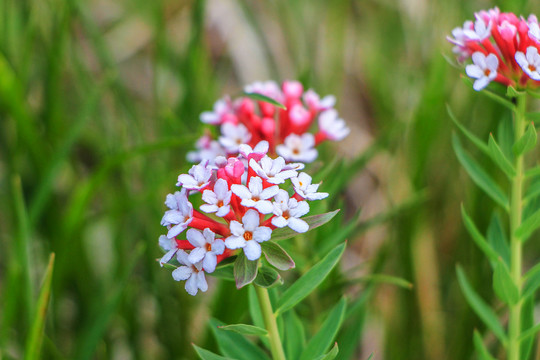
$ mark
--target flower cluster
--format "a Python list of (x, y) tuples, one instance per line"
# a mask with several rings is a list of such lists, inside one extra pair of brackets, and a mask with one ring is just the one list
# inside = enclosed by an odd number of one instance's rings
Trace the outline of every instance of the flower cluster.
[[(213, 161), (218, 156), (234, 156), (238, 154), (240, 144), (247, 144), (253, 147), (261, 141), (266, 141), (269, 146), (269, 153), (281, 156), (288, 162), (298, 162), (309, 163), (315, 160), (319, 154), (314, 147), (326, 140), (340, 141), (349, 134), (350, 130), (334, 108), (335, 100), (334, 96), (326, 96), (322, 98), (311, 89), (304, 91), (302, 84), (295, 81), (284, 81), (280, 89), (277, 83), (271, 81), (254, 83), (245, 87), (244, 91), (248, 94), (260, 94), (276, 101), (284, 105), (287, 109), (280, 109), (268, 102), (255, 100), (247, 96), (232, 100), (228, 97), (218, 100), (214, 105), (213, 110), (201, 113), (200, 120), (204, 123), (218, 126), (220, 135), (217, 140), (208, 134), (199, 139), (196, 146), (198, 150), (188, 153), (188, 161), (195, 163), (205, 160)], [(313, 133), (309, 131), (314, 127), (318, 129)]]
[(527, 20), (512, 13), (501, 13), (498, 8), (475, 13), (475, 21), (466, 21), (463, 26), (455, 28), (452, 32), (452, 37), (446, 38), (455, 45), (453, 50), (460, 62), (472, 58), (472, 64), (466, 66), (466, 74), (474, 80), (474, 89), (478, 91), (483, 89), (492, 81), (517, 88), (537, 88), (540, 84), (540, 29), (537, 17), (531, 14)]
[[(272, 158), (267, 155), (269, 148), (268, 142), (262, 141), (253, 148), (245, 143), (238, 147), (239, 156), (226, 158), (219, 155), (212, 165), (209, 160), (204, 160), (191, 168), (188, 174), (181, 174), (178, 178), (177, 186), (182, 187), (180, 191), (167, 195), (165, 203), (168, 208), (160, 223), (168, 229), (167, 234), (160, 237), (159, 244), (167, 252), (160, 260), (161, 264), (167, 263), (175, 258), (180, 265), (171, 274), (176, 281), (186, 280), (185, 287), (189, 294), (194, 295), (200, 290), (204, 292), (208, 287), (204, 273), (212, 273), (221, 261), (241, 251), (249, 261), (257, 261), (261, 255), (261, 243), (270, 240), (273, 229), (287, 227), (301, 234), (309, 229), (309, 225), (301, 218), (310, 211), (307, 201), (324, 199), (329, 194), (318, 192), (319, 184), (312, 184), (312, 179), (307, 173), (299, 172), (305, 166), (300, 163), (287, 163), (283, 157)], [(199, 210), (194, 209), (193, 200), (200, 202)], [(291, 189), (290, 182), (294, 192), (291, 197), (285, 185)]]

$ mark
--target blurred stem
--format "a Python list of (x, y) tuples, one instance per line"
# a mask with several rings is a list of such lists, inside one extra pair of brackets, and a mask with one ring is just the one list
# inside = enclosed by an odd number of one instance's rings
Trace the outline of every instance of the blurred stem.
[[(523, 154), (515, 155), (514, 162), (516, 174), (512, 181), (510, 212), (510, 228), (511, 266), (510, 272), (512, 279), (521, 293), (522, 281), (521, 273), (522, 269), (522, 243), (520, 238), (515, 235), (517, 228), (521, 225), (522, 211), (522, 186), (524, 173), (523, 164)], [(510, 304), (509, 323), (509, 333), (508, 356), (508, 360), (520, 360), (520, 345), (519, 338), (521, 331), (521, 312), (522, 302), (521, 299), (515, 304)], [(515, 122), (515, 142), (519, 141), (525, 132), (526, 95), (521, 95), (516, 98), (517, 104), (514, 114)]]
[(273, 360), (284, 360), (286, 359), (281, 341), (278, 330), (276, 318), (274, 314), (267, 289), (256, 285), (254, 285), (264, 321), (268, 334), (271, 350)]

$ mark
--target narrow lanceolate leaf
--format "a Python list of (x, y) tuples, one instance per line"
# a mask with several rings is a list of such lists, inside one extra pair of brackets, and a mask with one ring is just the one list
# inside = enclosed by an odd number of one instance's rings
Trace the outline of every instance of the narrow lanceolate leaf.
[(324, 355), (327, 350), (331, 345), (343, 321), (346, 308), (346, 301), (343, 296), (338, 303), (331, 311), (321, 327), (311, 339), (302, 353), (300, 360), (309, 360), (317, 358)]
[(272, 268), (267, 266), (263, 266), (258, 269), (257, 275), (254, 281), (255, 284), (261, 287), (268, 288), (284, 284), (279, 274), (276, 270)]
[(540, 287), (540, 264), (537, 264), (525, 274), (524, 279), (525, 281), (523, 289), (523, 297), (526, 298), (534, 294)]
[(370, 354), (370, 355), (367, 360), (372, 360), (374, 357), (374, 353)]
[(291, 310), (283, 314), (284, 326), (285, 333), (284, 340), (284, 350), (286, 354), (287, 359), (299, 359), (302, 352), (305, 347), (305, 331), (304, 326), (302, 321), (296, 314), (294, 310)]
[(218, 326), (218, 328), (222, 330), (231, 331), (244, 335), (249, 335), (264, 336), (268, 335), (268, 331), (264, 329), (256, 326), (244, 324), (230, 324), (232, 325)]
[(509, 207), (508, 199), (506, 195), (495, 182), (468, 153), (464, 150), (458, 137), (454, 133), (453, 138), (453, 147), (459, 161), (465, 169), (473, 181), (489, 196), (506, 210), (508, 211)]
[(46, 316), (50, 297), (54, 264), (55, 254), (53, 253), (49, 256), (49, 260), (43, 283), (39, 294), (36, 312), (26, 346), (26, 350), (25, 359), (28, 360), (41, 359), (40, 354), (43, 337)]
[(457, 271), (458, 281), (468, 303), (477, 315), (498, 338), (503, 344), (507, 344), (507, 336), (496, 315), (493, 311), (475, 291), (469, 282), (462, 268), (458, 265), (456, 269)]
[(528, 188), (525, 194), (524, 199), (525, 202), (529, 201), (534, 198), (540, 195), (540, 181), (535, 181), (537, 182), (531, 183), (531, 184)]
[(459, 122), (451, 110), (449, 105), (447, 105), (447, 110), (450, 117), (454, 123), (463, 134), (481, 151), (482, 151), (485, 155), (490, 156), (490, 151), (489, 147), (485, 144), (485, 142), (480, 139)]
[[(340, 210), (339, 209), (334, 211), (322, 214), (315, 215), (302, 218), (302, 220), (306, 221), (309, 226), (309, 230), (312, 230), (316, 228), (325, 224), (333, 218)], [(287, 227), (285, 228), (277, 229), (273, 230), (271, 240), (276, 241), (289, 239), (299, 234)]]
[(527, 218), (516, 230), (515, 236), (521, 239), (521, 241), (526, 241), (532, 233), (540, 227), (540, 209), (539, 209)]
[[(522, 298), (521, 319), (521, 333), (527, 332), (530, 329), (534, 327), (535, 319), (534, 321), (535, 303), (534, 295), (526, 298)], [(530, 336), (521, 340), (520, 351), (520, 356), (524, 359), (531, 359), (530, 355), (532, 351), (535, 340), (534, 336)]]
[(224, 357), (216, 354), (208, 350), (199, 347), (193, 344), (194, 349), (202, 360), (235, 360), (233, 359), (228, 357)]
[(276, 314), (282, 313), (292, 308), (312, 292), (326, 277), (338, 262), (344, 251), (346, 244), (345, 242), (335, 248), (323, 258), (320, 262), (315, 265), (306, 273), (290, 286), (282, 295), (278, 304), (278, 309), (276, 310)]
[(520, 155), (533, 149), (536, 144), (537, 140), (537, 135), (534, 123), (531, 123), (528, 127), (525, 133), (513, 146), (513, 150), (516, 155)]
[(268, 262), (275, 267), (280, 270), (285, 271), (294, 268), (295, 264), (293, 260), (285, 250), (279, 245), (271, 241), (266, 241), (261, 244), (262, 250)]
[(504, 302), (508, 304), (515, 305), (519, 300), (519, 291), (516, 285), (513, 281), (511, 277), (508, 268), (500, 260), (495, 266), (493, 280), (493, 287), (495, 292), (500, 299)]
[(393, 285), (401, 287), (409, 290), (413, 288), (413, 284), (405, 279), (390, 275), (384, 274), (371, 274), (362, 277), (356, 280), (351, 281), (370, 282), (379, 283)]
[(252, 360), (254, 359), (269, 360), (269, 359), (265, 352), (241, 335), (230, 331), (222, 331), (217, 327), (227, 325), (215, 319), (210, 319), (210, 326), (214, 336), (215, 336), (220, 352), (227, 357), (239, 360)]
[(315, 359), (316, 360), (333, 360), (338, 355), (339, 351), (338, 343), (336, 342), (330, 351), (326, 354), (320, 356)]
[(489, 352), (485, 346), (483, 340), (481, 336), (477, 330), (475, 330), (474, 333), (474, 343), (475, 349), (478, 355), (480, 360), (496, 360)]
[(473, 221), (468, 215), (465, 210), (464, 206), (462, 204), (461, 208), (462, 218), (465, 226), (474, 241), (477, 245), (491, 261), (498, 262), (498, 257), (499, 257), (497, 253), (486, 240), (482, 234), (479, 231)]
[(509, 160), (506, 157), (499, 146), (496, 142), (491, 133), (490, 135), (488, 145), (490, 151), (490, 155), (492, 159), (499, 167), (509, 178), (513, 178), (516, 174), (513, 166)]
[(257, 275), (258, 265), (258, 260), (254, 261), (249, 261), (242, 251), (238, 256), (234, 264), (234, 275), (236, 283), (236, 287), (239, 289), (253, 281)]
[(284, 105), (277, 101), (267, 96), (263, 95), (259, 93), (252, 93), (244, 92), (243, 95), (254, 100), (259, 101), (266, 102), (285, 110), (287, 109)]
[[(491, 247), (495, 250), (502, 260), (507, 266), (510, 266), (510, 251), (507, 236), (502, 224), (500, 217), (494, 213), (490, 222), (487, 232), (487, 240)], [(492, 267), (494, 264), (492, 261)]]

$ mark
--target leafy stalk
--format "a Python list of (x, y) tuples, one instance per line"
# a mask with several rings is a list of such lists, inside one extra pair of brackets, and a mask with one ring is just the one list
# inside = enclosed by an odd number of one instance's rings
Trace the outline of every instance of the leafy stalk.
[(277, 326), (276, 316), (274, 314), (267, 289), (256, 285), (254, 285), (261, 310), (266, 328), (268, 332), (268, 336), (273, 360), (284, 360), (286, 359)]
[[(516, 232), (521, 225), (522, 213), (522, 193), (524, 173), (523, 153), (517, 151), (514, 158), (515, 175), (512, 179), (511, 186), (510, 211), (510, 247), (511, 253), (510, 274), (514, 283), (520, 292), (522, 287), (522, 243), (521, 239)], [(508, 335), (509, 339), (508, 346), (508, 360), (520, 360), (520, 352), (521, 316), (522, 300), (521, 298), (514, 304), (510, 304)], [(521, 95), (516, 98), (517, 104), (514, 110), (515, 126), (515, 143), (517, 144), (521, 139), (525, 132), (526, 97)]]

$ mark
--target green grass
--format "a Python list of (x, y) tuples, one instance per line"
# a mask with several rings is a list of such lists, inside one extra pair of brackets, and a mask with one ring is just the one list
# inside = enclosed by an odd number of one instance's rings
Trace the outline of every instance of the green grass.
[[(315, 295), (308, 297), (295, 311), (305, 322), (309, 337), (321, 326), (324, 314), (346, 293), (350, 297), (343, 329), (338, 335), (339, 359), (366, 358), (374, 351), (376, 359), (469, 359), (473, 352), (473, 329), (486, 330), (467, 305), (456, 280), (455, 263), (462, 264), (474, 289), (489, 303), (495, 301), (490, 282), (485, 280), (489, 265), (466, 233), (459, 214), (462, 201), (483, 232), (489, 224), (493, 202), (476, 188), (458, 164), (451, 147), (452, 132), (459, 131), (445, 111), (448, 103), (459, 121), (484, 141), (500, 119), (510, 119), (505, 108), (470, 90), (460, 79), (461, 70), (450, 66), (443, 55), (451, 56), (451, 47), (443, 37), (482, 8), (499, 5), (503, 11), (540, 12), (540, 6), (522, 1), (437, 1), (414, 2), (383, 0), (353, 1), (278, 0), (269, 2), (235, 1), (120, 1), (4, 0), (0, 2), (0, 256), (0, 359), (22, 359), (33, 326), (43, 277), (50, 253), (55, 253), (52, 293), (45, 321), (41, 357), (53, 359), (108, 359), (126, 352), (138, 359), (197, 358), (191, 343), (219, 352), (208, 326), (210, 316), (226, 323), (249, 322), (247, 290), (236, 291), (232, 282), (216, 282), (209, 293), (192, 298), (156, 262), (165, 195), (173, 190), (177, 174), (190, 168), (184, 158), (202, 129), (198, 115), (224, 93), (239, 94), (244, 83), (260, 79), (253, 74), (268, 74), (277, 80), (298, 78), (321, 94), (337, 94), (339, 111), (347, 121), (377, 144), (359, 154), (352, 152), (355, 140), (343, 143), (347, 161), (335, 156), (333, 147), (324, 145), (318, 170), (332, 198), (313, 207), (313, 213), (343, 208), (334, 221), (318, 230), (311, 243), (283, 242), (300, 269), (312, 266), (337, 244), (348, 238), (343, 270), (332, 272)], [(346, 279), (368, 274), (394, 275), (413, 284), (412, 290), (369, 281), (351, 285)], [(536, 260), (539, 246), (532, 240), (524, 261), (527, 267)], [(257, 59), (253, 50), (266, 61), (245, 67), (240, 58)], [(299, 271), (284, 275), (285, 283), (300, 276)], [(466, 148), (476, 159), (482, 156), (471, 147)]]

